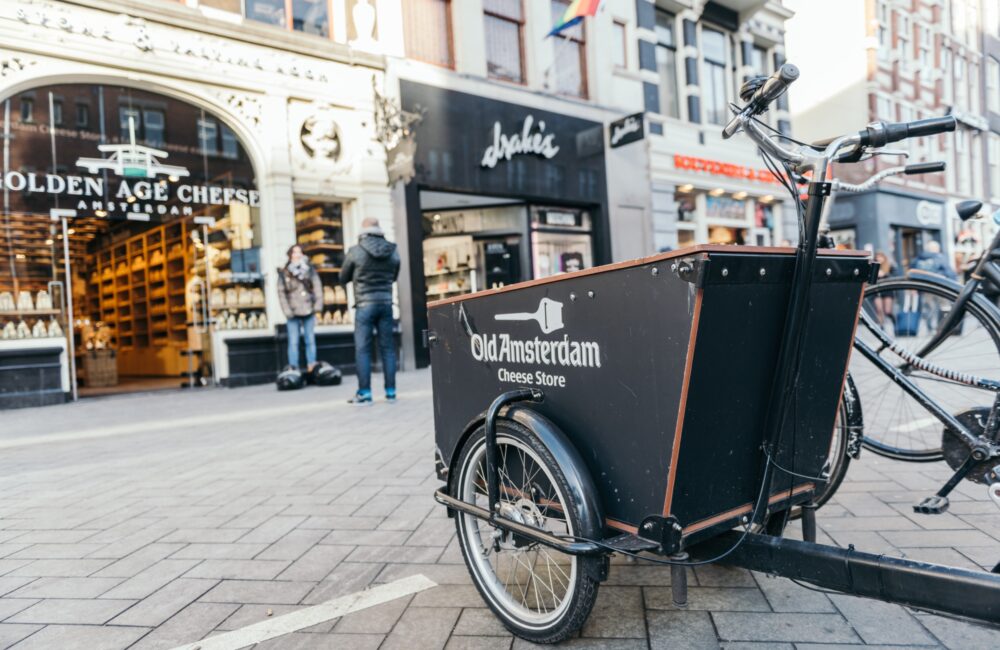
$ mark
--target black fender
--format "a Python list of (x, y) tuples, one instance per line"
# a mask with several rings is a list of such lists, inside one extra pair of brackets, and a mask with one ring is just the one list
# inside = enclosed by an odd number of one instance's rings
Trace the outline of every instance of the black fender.
[[(912, 269), (906, 272), (907, 279), (919, 280), (945, 288), (959, 294), (963, 291), (964, 285), (942, 275), (919, 269)], [(984, 295), (980, 291), (976, 291), (972, 295), (970, 299), (986, 313), (994, 322), (1000, 328), (1000, 309), (994, 304)]]
[[(604, 511), (596, 486), (582, 457), (562, 430), (549, 419), (531, 407), (517, 404), (500, 409), (499, 418), (516, 422), (531, 431), (549, 451), (565, 476), (569, 491), (567, 498), (576, 505), (582, 526), (577, 536), (592, 540), (602, 540), (604, 536)], [(468, 424), (455, 450), (462, 450), (469, 437), (485, 423), (485, 412)], [(460, 451), (453, 454), (448, 474), (448, 493), (456, 497), (452, 479), (458, 474), (456, 466), (461, 455)], [(591, 578), (602, 582), (607, 576), (607, 566), (602, 566)], [(448, 516), (454, 516), (450, 510)]]
[(847, 454), (854, 459), (858, 459), (862, 448), (863, 430), (863, 413), (859, 394), (851, 374), (847, 372), (843, 392), (842, 400), (845, 408), (847, 433), (848, 437), (847, 446)]

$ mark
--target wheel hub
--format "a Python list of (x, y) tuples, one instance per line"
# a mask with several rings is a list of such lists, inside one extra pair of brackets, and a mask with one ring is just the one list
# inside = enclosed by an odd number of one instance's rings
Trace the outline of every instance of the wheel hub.
[[(520, 497), (517, 501), (502, 503), (498, 514), (508, 519), (524, 525), (541, 528), (544, 522), (544, 518), (537, 506), (532, 500)], [(531, 540), (499, 528), (495, 534), (499, 534), (497, 541), (501, 549), (512, 550), (521, 550), (533, 544)]]
[[(951, 433), (951, 429), (945, 428), (942, 438), (942, 450), (944, 458), (952, 469), (956, 470), (965, 462), (971, 451), (958, 436)], [(983, 434), (991, 410), (988, 406), (970, 409), (955, 416), (958, 421), (974, 435), (978, 436)], [(976, 461), (966, 476), (968, 480), (981, 484), (989, 484), (993, 481), (990, 477), (993, 468), (997, 463), (996, 459), (987, 458)]]

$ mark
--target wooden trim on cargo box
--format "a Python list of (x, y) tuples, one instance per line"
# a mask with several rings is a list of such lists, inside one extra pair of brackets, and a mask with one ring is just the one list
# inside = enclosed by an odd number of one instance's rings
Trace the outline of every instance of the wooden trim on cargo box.
[[(743, 514), (750, 513), (753, 508), (753, 504), (747, 504), (694, 523), (684, 528), (682, 535), (689, 535), (722, 522), (738, 517)], [(786, 490), (770, 497), (768, 503), (773, 504), (777, 502), (807, 491), (811, 491), (815, 489), (815, 485), (810, 482), (798, 486), (791, 490)]]
[(690, 333), (687, 349), (679, 404), (672, 446), (670, 464), (668, 468), (668, 481), (664, 499), (662, 514), (665, 518), (670, 515), (671, 506), (677, 472), (677, 466), (686, 409), (687, 396), (690, 382), (703, 298), (703, 289), (698, 288), (696, 295)]
[(638, 534), (638, 528), (620, 521), (609, 518), (606, 518), (605, 523), (608, 527), (636, 535)]
[[(569, 273), (561, 274), (519, 283), (496, 289), (490, 289), (430, 302), (426, 306), (432, 308), (456, 302), (483, 297), (514, 290), (561, 281), (566, 279), (591, 275), (699, 254), (719, 253), (766, 254), (780, 254), (793, 255), (796, 249), (791, 247), (775, 247), (741, 246), (713, 244), (702, 244), (633, 260), (604, 265)], [(819, 256), (871, 257), (869, 253), (862, 251), (825, 249), (819, 252)]]

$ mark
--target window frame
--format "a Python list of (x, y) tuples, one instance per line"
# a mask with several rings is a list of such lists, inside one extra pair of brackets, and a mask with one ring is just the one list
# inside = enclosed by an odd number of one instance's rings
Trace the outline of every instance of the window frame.
[[(661, 8), (656, 7), (656, 16), (664, 15), (669, 17), (671, 21), (671, 42), (668, 43), (660, 39), (658, 34), (655, 46), (656, 50), (657, 68), (658, 76), (660, 77), (659, 92), (660, 107), (659, 114), (679, 120), (683, 118), (683, 109), (681, 100), (680, 77), (678, 66), (678, 40), (677, 35), (678, 23), (676, 14)], [(673, 79), (674, 85), (672, 89), (672, 112), (665, 111), (663, 90), (665, 86), (663, 77), (659, 73), (659, 53), (661, 49), (671, 53), (673, 57)], [(654, 27), (654, 33), (659, 34), (659, 25)]]
[(616, 33), (619, 28), (621, 31), (621, 38), (619, 43), (620, 49), (616, 46), (616, 50), (621, 54), (622, 61), (620, 64), (612, 59), (612, 63), (615, 69), (620, 70), (627, 70), (629, 66), (628, 30), (627, 22), (620, 19), (614, 19), (612, 22), (612, 33), (616, 41), (619, 39)]
[[(555, 37), (575, 43), (579, 46), (580, 67), (581, 75), (581, 90), (580, 94), (564, 92), (559, 89), (557, 84), (555, 90), (557, 95), (581, 99), (589, 99), (589, 78), (587, 60), (587, 21), (582, 21), (569, 30), (565, 30)], [(557, 2), (571, 4), (565, 0), (549, 0), (550, 11), (553, 4)], [(579, 28), (579, 37), (572, 35), (577, 28)], [(554, 48), (558, 47), (555, 40), (553, 42)]]
[(283, 0), (285, 15), (285, 26), (260, 20), (249, 16), (247, 12), (247, 5), (249, 0), (240, 0), (241, 4), (241, 16), (246, 20), (251, 21), (255, 24), (264, 25), (284, 31), (292, 32), (326, 40), (334, 40), (334, 0), (322, 0), (326, 6), (328, 22), (328, 34), (324, 36), (307, 32), (302, 30), (296, 30), (294, 27), (295, 20), (294, 15), (294, 0)]
[[(21, 96), (19, 102), (19, 109), (20, 121), (24, 123), (34, 123), (35, 121), (34, 117), (35, 101), (34, 97), (29, 97)], [(28, 108), (26, 113), (25, 109), (26, 105)]]
[[(724, 126), (728, 120), (728, 104), (730, 97), (728, 86), (732, 83), (728, 78), (728, 69), (732, 61), (731, 34), (725, 29), (715, 26), (700, 26), (699, 43), (699, 59), (701, 71), (699, 82), (701, 93), (701, 106), (705, 124), (710, 124), (716, 126)], [(705, 91), (709, 77), (708, 72), (710, 68), (717, 68), (722, 76), (721, 91), (722, 89), (721, 112), (721, 121), (717, 123), (709, 120), (709, 108)], [(705, 31), (716, 33), (722, 37), (723, 53), (721, 62), (706, 56), (704, 44)]]
[(423, 58), (412, 53), (409, 49), (410, 40), (407, 36), (407, 11), (413, 0), (402, 0), (402, 8), (403, 38), (404, 52), (407, 58), (443, 68), (453, 70), (456, 68), (456, 57), (454, 35), (453, 0), (439, 0), (445, 3), (446, 7), (446, 35), (448, 46), (448, 63), (443, 63)]
[(996, 113), (1000, 113), (1000, 60), (987, 54), (986, 58), (986, 76), (985, 85), (987, 110)]
[(520, 18), (516, 19), (488, 8), (484, 1), (483, 5), (484, 27), (486, 23), (485, 18), (488, 16), (495, 19), (515, 24), (517, 25), (520, 79), (517, 79), (496, 75), (490, 71), (489, 66), (490, 62), (488, 48), (486, 48), (487, 78), (523, 86), (528, 84), (527, 73), (525, 43), (525, 29), (526, 21), (524, 0), (517, 0), (520, 7)]

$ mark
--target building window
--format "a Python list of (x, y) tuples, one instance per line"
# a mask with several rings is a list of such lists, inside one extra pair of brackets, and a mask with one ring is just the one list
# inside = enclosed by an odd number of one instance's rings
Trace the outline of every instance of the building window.
[(896, 117), (891, 98), (883, 95), (876, 95), (875, 119), (892, 121), (896, 121)]
[(163, 111), (159, 110), (145, 109), (143, 112), (143, 140), (148, 144), (152, 146), (162, 146), (165, 141), (165, 117)]
[(878, 58), (882, 60), (887, 60), (889, 51), (891, 47), (890, 40), (890, 25), (891, 17), (889, 8), (887, 3), (883, 2), (878, 5), (878, 26), (877, 30), (878, 44)]
[(76, 127), (83, 129), (89, 129), (89, 105), (81, 103), (76, 105)]
[[(587, 96), (586, 38), (584, 28), (585, 23), (582, 21), (572, 27), (564, 30), (553, 40), (554, 56), (554, 79), (556, 93), (584, 98)], [(551, 12), (554, 25), (565, 13), (570, 4), (569, 0), (551, 0)]]
[(119, 107), (120, 137), (122, 142), (130, 142), (132, 135), (130, 130), (134, 129), (135, 141), (144, 143), (153, 146), (162, 146), (165, 141), (165, 113), (158, 109), (143, 109), (132, 107)]
[(245, 4), (245, 15), (249, 19), (273, 25), (288, 28), (285, 0), (247, 0)]
[(485, 39), (488, 75), (492, 78), (520, 83), (525, 82), (523, 55), (523, 35), (524, 15), (521, 0), (484, 0)]
[(20, 113), (21, 121), (30, 123), (34, 121), (33, 110), (34, 112), (34, 99), (29, 97), (22, 97), (20, 101)]
[(983, 30), (984, 34), (996, 37), (1000, 32), (1000, 0), (985, 0), (983, 12)]
[(675, 118), (679, 117), (677, 67), (676, 40), (676, 23), (675, 16), (659, 9), (656, 16), (656, 25), (657, 45), (656, 52), (657, 68), (660, 76), (659, 87), (660, 113)]
[(328, 0), (292, 0), (293, 30), (324, 37), (330, 37), (330, 26)]
[(628, 43), (626, 35), (626, 24), (617, 20), (613, 22), (612, 61), (613, 65), (617, 68), (627, 68), (628, 62), (627, 52), (628, 50)]
[(911, 30), (909, 17), (901, 13), (897, 17), (897, 44), (900, 63), (903, 67), (909, 67), (911, 63), (912, 51), (910, 46)]
[(764, 48), (754, 45), (751, 50), (751, 56), (750, 61), (746, 62), (752, 69), (754, 75), (761, 76), (769, 76), (769, 72), (767, 51)]
[(197, 129), (200, 149), (200, 153), (208, 155), (213, 155), (217, 153), (218, 149), (217, 145), (218, 135), (218, 123), (211, 119), (199, 118), (197, 121)]
[(52, 103), (52, 123), (57, 126), (61, 126), (64, 122), (63, 109), (63, 102), (60, 100), (54, 100)]
[(454, 67), (454, 59), (450, 0), (405, 0), (403, 7), (405, 50), (408, 57), (429, 63), (447, 67)]
[(701, 94), (707, 122), (711, 124), (723, 125), (728, 121), (728, 116), (725, 75), (726, 55), (726, 36), (721, 32), (704, 27), (702, 31), (702, 50), (704, 62), (703, 69), (704, 73), (702, 83)]
[(142, 131), (141, 112), (139, 109), (127, 107), (119, 107), (120, 129), (120, 140), (123, 142), (130, 142), (134, 134), (135, 139), (138, 143), (142, 138)]
[(987, 57), (986, 62), (986, 96), (988, 111), (1000, 113), (1000, 62), (996, 59), (992, 57)]
[(988, 158), (989, 172), (990, 192), (993, 197), (1000, 197), (1000, 136), (992, 132), (988, 134)]
[(920, 36), (919, 47), (919, 59), (922, 69), (929, 70), (932, 65), (931, 50), (932, 52), (932, 37), (930, 29), (926, 26), (920, 26), (919, 31)]
[(223, 124), (220, 126), (222, 147), (221, 148), (221, 156), (228, 159), (234, 159), (238, 158), (239, 152), (239, 146), (237, 138), (235, 134), (230, 128)]

